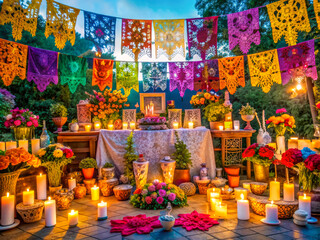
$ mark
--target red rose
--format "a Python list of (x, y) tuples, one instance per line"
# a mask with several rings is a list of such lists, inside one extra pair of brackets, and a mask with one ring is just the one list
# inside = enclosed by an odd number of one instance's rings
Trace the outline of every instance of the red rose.
[(289, 149), (284, 153), (282, 155), (281, 163), (287, 167), (290, 168), (299, 163), (303, 161), (302, 154), (300, 150), (296, 149)]
[(255, 149), (260, 145), (257, 143), (256, 143), (252, 144), (252, 145), (247, 148), (249, 149)]
[(143, 190), (139, 188), (135, 190), (133, 194), (140, 194), (142, 191)]
[(272, 159), (274, 155), (274, 151), (273, 151), (266, 147), (261, 147), (259, 150), (258, 155), (259, 153), (259, 156), (267, 158), (270, 160)]
[(70, 158), (74, 156), (72, 155), (74, 155), (72, 150), (67, 148), (66, 147), (63, 151), (64, 155), (65, 153), (66, 158)]
[(242, 156), (243, 158), (252, 157), (255, 155), (255, 151), (256, 150), (252, 149), (247, 148), (242, 154)]
[(316, 154), (315, 154), (308, 156), (308, 157), (305, 161), (304, 163), (306, 168), (307, 168), (311, 171), (314, 171), (316, 169), (320, 170), (320, 155)]

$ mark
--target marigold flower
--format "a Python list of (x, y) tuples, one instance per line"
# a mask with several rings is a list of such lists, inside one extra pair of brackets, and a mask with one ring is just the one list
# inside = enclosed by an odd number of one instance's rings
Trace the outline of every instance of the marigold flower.
[(57, 158), (61, 158), (63, 155), (63, 151), (60, 149), (56, 149), (55, 151), (54, 149), (53, 156)]

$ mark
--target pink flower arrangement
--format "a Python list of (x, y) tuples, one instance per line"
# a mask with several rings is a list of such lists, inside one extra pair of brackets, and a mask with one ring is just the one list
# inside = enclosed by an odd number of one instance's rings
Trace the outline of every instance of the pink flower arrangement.
[(158, 197), (157, 193), (155, 192), (154, 191), (151, 195), (152, 198), (155, 199)]
[(152, 202), (152, 198), (149, 196), (148, 195), (145, 199), (145, 200), (147, 204), (151, 204)]
[(163, 203), (164, 199), (161, 197), (159, 197), (156, 199), (157, 203), (161, 205)]
[(276, 114), (286, 113), (288, 111), (284, 108), (280, 108), (282, 109), (277, 109), (276, 112)]
[(37, 127), (39, 126), (38, 119), (39, 121), (39, 116), (33, 114), (33, 112), (28, 109), (23, 109), (15, 108), (10, 111), (11, 114), (10, 114), (5, 117), (6, 121), (5, 120), (4, 125), (6, 128), (23, 127)]
[(162, 124), (166, 123), (166, 118), (164, 117), (146, 117), (139, 120), (140, 125), (141, 124)]
[(165, 190), (161, 189), (159, 190), (159, 194), (161, 197), (165, 197), (167, 194)]
[(154, 192), (156, 189), (155, 185), (150, 185), (148, 188), (149, 193), (150, 192)]
[(168, 199), (171, 201), (174, 201), (176, 198), (176, 194), (175, 193), (171, 193), (168, 195)]

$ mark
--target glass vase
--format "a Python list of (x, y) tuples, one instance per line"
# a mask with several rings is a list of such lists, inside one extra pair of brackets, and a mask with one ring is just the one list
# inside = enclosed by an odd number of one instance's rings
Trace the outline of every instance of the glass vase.
[(280, 155), (284, 153), (286, 151), (285, 142), (285, 136), (278, 136), (276, 137), (276, 141), (277, 147), (276, 154)]

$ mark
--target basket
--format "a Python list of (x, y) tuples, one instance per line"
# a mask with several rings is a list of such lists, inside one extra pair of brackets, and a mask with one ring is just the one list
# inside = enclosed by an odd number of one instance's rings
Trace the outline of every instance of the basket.
[(112, 178), (114, 179), (106, 180), (101, 180), (100, 179), (99, 184), (101, 191), (102, 195), (106, 197), (113, 195), (113, 188), (119, 184), (119, 182), (117, 178)]
[(25, 223), (32, 223), (41, 220), (43, 211), (44, 205), (43, 201), (39, 200), (35, 200), (33, 205), (23, 205), (23, 203), (19, 203), (16, 207), (17, 211)]
[(26, 169), (20, 169), (18, 170), (13, 172), (7, 173), (1, 173), (0, 176), (0, 196), (4, 196), (8, 191), (10, 194), (11, 195), (15, 195), (16, 193), (16, 184), (18, 179), (21, 172), (25, 170)]
[(114, 194), (118, 201), (124, 201), (129, 199), (131, 194), (132, 186), (130, 185), (117, 185), (119, 186), (115, 186), (113, 189)]
[(257, 195), (262, 195), (266, 190), (268, 186), (268, 184), (267, 183), (259, 182), (251, 182), (250, 185), (251, 192)]
[(198, 186), (199, 192), (199, 194), (204, 195), (208, 194), (207, 193), (208, 184), (210, 183), (210, 180), (197, 180), (196, 182)]
[[(262, 216), (265, 216), (265, 212), (266, 204), (270, 204), (270, 201), (268, 200), (269, 196), (260, 196), (250, 193), (248, 195), (249, 204), (255, 214)], [(298, 201), (296, 200), (292, 202), (286, 202), (282, 200), (274, 202), (278, 207), (278, 218), (283, 219), (287, 219), (292, 218), (294, 213), (298, 208)]]

